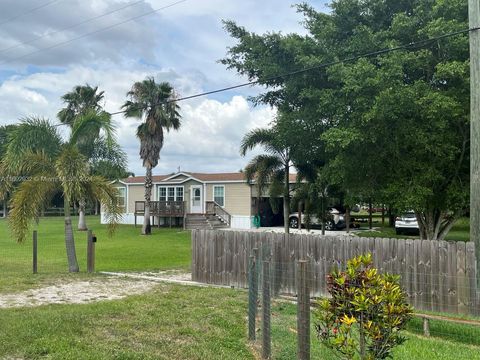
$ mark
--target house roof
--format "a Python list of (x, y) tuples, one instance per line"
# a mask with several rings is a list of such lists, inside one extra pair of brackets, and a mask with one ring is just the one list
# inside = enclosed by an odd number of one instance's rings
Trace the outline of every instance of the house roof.
[[(161, 182), (167, 179), (172, 180), (177, 175), (183, 175), (198, 180), (202, 182), (219, 182), (223, 181), (234, 182), (236, 181), (241, 182), (245, 182), (245, 174), (240, 172), (226, 173), (202, 173), (186, 172), (182, 171), (182, 172), (174, 174), (162, 175), (154, 175), (151, 180), (155, 183)], [(143, 183), (145, 180), (145, 176), (134, 176), (121, 180), (125, 183)], [(290, 174), (290, 183), (294, 183), (296, 180), (296, 174)]]
[[(134, 177), (129, 177), (121, 180), (124, 182), (127, 183), (143, 183), (145, 180), (145, 176), (132, 176)], [(155, 182), (159, 182), (170, 176), (171, 176), (171, 174), (169, 175), (156, 175), (152, 176), (152, 181)]]

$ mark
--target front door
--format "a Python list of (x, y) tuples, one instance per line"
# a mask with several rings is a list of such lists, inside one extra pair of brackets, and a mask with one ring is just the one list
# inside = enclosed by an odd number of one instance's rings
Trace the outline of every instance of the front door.
[(191, 194), (190, 209), (190, 213), (202, 213), (202, 186), (195, 185), (191, 185)]

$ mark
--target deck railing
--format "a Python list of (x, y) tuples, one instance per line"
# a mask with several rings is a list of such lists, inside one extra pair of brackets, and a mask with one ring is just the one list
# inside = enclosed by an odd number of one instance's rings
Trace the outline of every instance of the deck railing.
[(231, 215), (222, 207), (217, 203), (214, 201), (206, 201), (206, 214), (210, 215), (214, 215), (218, 217), (224, 222), (228, 225), (231, 225)]
[[(183, 201), (150, 201), (150, 215), (155, 216), (162, 216), (183, 217), (185, 213), (185, 206)], [(135, 215), (143, 215), (145, 211), (145, 201), (135, 201)]]

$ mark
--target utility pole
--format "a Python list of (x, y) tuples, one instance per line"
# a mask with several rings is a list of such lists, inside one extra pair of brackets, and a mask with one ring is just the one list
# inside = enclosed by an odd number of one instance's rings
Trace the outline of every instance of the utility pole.
[[(470, 131), (470, 208), (470, 240), (475, 243), (475, 247), (477, 279), (477, 288), (480, 288), (480, 196), (480, 99), (480, 30), (473, 30), (469, 32), (470, 44), (470, 89), (471, 93), (470, 98), (471, 103), (470, 112), (471, 120)], [(480, 28), (480, 0), (469, 0), (468, 4), (469, 8), (469, 29)]]

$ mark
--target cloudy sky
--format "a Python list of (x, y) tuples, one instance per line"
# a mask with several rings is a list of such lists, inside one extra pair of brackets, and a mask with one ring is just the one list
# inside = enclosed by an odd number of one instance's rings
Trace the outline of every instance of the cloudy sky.
[[(216, 61), (225, 56), (227, 47), (234, 44), (222, 27), (222, 19), (231, 19), (250, 30), (260, 33), (275, 31), (302, 33), (301, 18), (291, 6), (294, 0), (67, 0), (2, 0), (0, 19), (0, 124), (14, 123), (23, 117), (33, 115), (45, 117), (55, 121), (55, 115), (62, 106), (60, 97), (76, 85), (88, 83), (105, 91), (105, 108), (111, 112), (118, 111), (125, 98), (125, 94), (134, 82), (153, 75), (157, 81), (170, 81), (182, 97), (246, 81), (232, 71), (228, 71)], [(238, 150), (241, 138), (250, 129), (268, 125), (275, 115), (275, 110), (268, 107), (251, 107), (246, 98), (256, 93), (259, 88), (247, 88), (181, 102), (182, 127), (180, 131), (167, 134), (160, 162), (154, 173), (159, 174), (174, 172), (179, 167), (186, 171), (209, 172), (237, 171), (245, 166), (249, 159), (240, 157)], [(128, 155), (130, 170), (139, 175), (144, 173), (138, 155), (139, 144), (134, 134), (138, 122), (116, 114), (115, 119), (119, 141)], [(326, 9), (324, 0), (309, 1), (318, 9)]]

